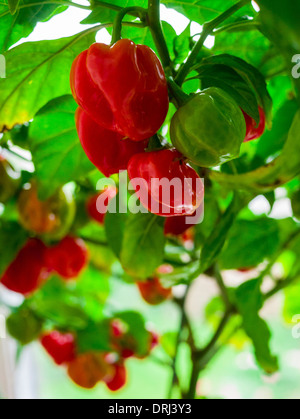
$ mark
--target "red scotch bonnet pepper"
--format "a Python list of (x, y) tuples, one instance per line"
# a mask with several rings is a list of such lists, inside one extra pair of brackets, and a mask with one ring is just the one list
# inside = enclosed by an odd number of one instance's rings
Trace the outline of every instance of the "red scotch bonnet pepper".
[(194, 169), (187, 164), (183, 156), (175, 149), (165, 149), (163, 150), (138, 154), (131, 158), (128, 167), (128, 173), (132, 186), (136, 192), (141, 204), (152, 213), (165, 217), (189, 215), (193, 215), (196, 209), (202, 204), (204, 197), (204, 186), (202, 181)]
[(153, 136), (161, 127), (167, 114), (169, 104), (167, 83), (163, 68), (157, 56), (148, 46), (138, 45), (127, 39), (123, 39), (111, 46), (100, 43), (95, 43), (87, 50), (82, 52), (74, 61), (71, 72), (71, 87), (74, 98), (80, 107), (97, 123), (104, 128), (118, 133), (124, 138), (129, 138), (134, 141), (142, 141)]

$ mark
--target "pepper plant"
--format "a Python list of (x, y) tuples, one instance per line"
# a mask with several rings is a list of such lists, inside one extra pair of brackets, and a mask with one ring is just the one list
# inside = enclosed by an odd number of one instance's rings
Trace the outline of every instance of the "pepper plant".
[[(53, 368), (63, 368), (75, 384), (90, 390), (101, 382), (111, 391), (119, 391), (127, 382), (127, 360), (151, 358), (169, 372), (170, 382), (161, 397), (200, 398), (196, 385), (221, 349), (238, 338), (251, 343), (257, 364), (266, 374), (274, 374), (280, 367), (280, 353), (270, 346), (271, 332), (260, 312), (266, 302), (278, 293), (285, 292), (285, 319), (289, 324), (300, 311), (299, 295), (300, 119), (299, 29), (300, 5), (292, 0), (256, 0), (194, 1), (190, 0), (128, 0), (86, 1), (84, 5), (75, 1), (4, 0), (0, 6), (0, 51), (5, 59), (6, 77), (0, 80), (0, 234), (0, 286), (23, 296), (22, 305), (10, 308), (7, 331), (23, 346), (38, 341), (53, 360)], [(78, 8), (90, 12), (82, 22), (82, 32), (67, 38), (15, 44), (30, 34), (37, 24), (63, 12), (69, 8)], [(125, 282), (134, 295), (138, 291), (145, 304), (176, 310), (179, 318), (176, 332), (149, 320), (134, 305), (128, 310), (119, 309), (119, 300), (110, 295), (111, 284)], [(201, 322), (190, 318), (188, 304), (195, 282), (207, 277), (214, 281), (219, 291), (203, 310), (211, 331), (210, 336), (199, 336)], [(192, 35), (190, 23), (180, 35), (160, 15), (162, 4), (201, 25), (200, 34)], [(152, 183), (153, 179), (180, 180), (182, 185), (188, 181), (189, 192), (180, 202), (177, 192), (168, 201)], [(279, 206), (282, 195), (291, 201), (291, 212), (282, 219), (274, 218), (272, 209)], [(111, 45), (95, 41), (97, 33), (105, 28), (111, 36)], [(258, 200), (268, 201), (269, 211), (253, 211), (253, 205)], [(140, 211), (134, 211), (129, 204), (134, 197)], [(239, 279), (234, 287), (228, 279), (230, 273)], [(213, 46), (208, 47), (207, 37), (214, 37)], [(156, 210), (148, 203), (151, 198), (157, 205)], [(182, 347), (189, 349), (182, 358)], [(142, 179), (142, 186), (134, 182)]]

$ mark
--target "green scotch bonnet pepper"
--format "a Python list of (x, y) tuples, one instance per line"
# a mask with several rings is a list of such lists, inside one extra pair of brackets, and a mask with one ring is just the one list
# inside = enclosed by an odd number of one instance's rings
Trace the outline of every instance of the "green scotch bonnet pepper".
[(240, 152), (240, 148), (245, 138), (246, 132), (246, 128), (245, 119), (241, 110), (232, 97), (222, 90), (215, 87), (211, 87), (192, 97), (180, 108), (176, 112), (171, 121), (171, 139), (174, 146), (194, 164), (203, 167), (215, 167), (238, 157)]

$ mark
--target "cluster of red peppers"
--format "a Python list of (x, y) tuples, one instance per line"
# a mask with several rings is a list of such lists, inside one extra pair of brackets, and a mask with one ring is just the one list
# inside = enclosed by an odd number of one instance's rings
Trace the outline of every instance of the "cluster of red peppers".
[(92, 389), (100, 382), (104, 382), (109, 390), (116, 391), (125, 386), (127, 379), (127, 373), (125, 363), (126, 359), (133, 357), (142, 358), (146, 357), (155, 348), (158, 343), (158, 336), (152, 331), (147, 332), (149, 341), (147, 351), (142, 356), (135, 352), (134, 345), (134, 340), (126, 331), (122, 323), (119, 319), (114, 319), (110, 321), (109, 328), (111, 352), (94, 351), (79, 353), (78, 351), (75, 334), (62, 332), (56, 330), (45, 333), (40, 337), (40, 342), (56, 364), (66, 366), (68, 375), (73, 382), (79, 386), (86, 389)]
[[(166, 218), (165, 234), (181, 235), (192, 225), (185, 220), (187, 216), (195, 215), (195, 211), (201, 206), (204, 196), (204, 187), (195, 170), (187, 164), (188, 154), (184, 155), (171, 146), (154, 151), (147, 150), (149, 139), (158, 133), (167, 116), (169, 105), (168, 85), (163, 68), (157, 56), (149, 47), (137, 44), (127, 39), (122, 39), (111, 46), (97, 42), (79, 55), (74, 62), (71, 71), (71, 87), (73, 95), (79, 107), (76, 113), (76, 126), (83, 149), (90, 160), (104, 175), (108, 177), (122, 170), (126, 170), (142, 204), (151, 212)], [(180, 180), (183, 186), (189, 178), (189, 200), (175, 194), (166, 203), (159, 187), (153, 186), (152, 179), (171, 181), (176, 178)], [(261, 120), (259, 125), (248, 115), (244, 114), (247, 127), (245, 142), (261, 136), (265, 127), (264, 111), (260, 109)], [(135, 179), (141, 179), (144, 183), (135, 183)], [(153, 209), (152, 202), (157, 204)], [(196, 217), (194, 223), (198, 223)]]
[(52, 246), (46, 246), (39, 238), (32, 238), (27, 241), (4, 273), (0, 281), (7, 289), (21, 294), (25, 296), (31, 294), (39, 288), (54, 273), (66, 280), (77, 278), (88, 262), (88, 252), (84, 242), (79, 238), (69, 236)]

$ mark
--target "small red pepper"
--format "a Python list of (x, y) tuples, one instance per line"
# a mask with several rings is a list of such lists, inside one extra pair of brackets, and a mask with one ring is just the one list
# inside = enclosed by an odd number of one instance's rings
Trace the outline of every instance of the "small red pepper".
[(12, 291), (25, 295), (32, 293), (37, 290), (44, 280), (48, 278), (49, 274), (46, 269), (44, 260), (46, 248), (42, 241), (35, 239), (29, 239), (23, 248), (20, 250), (15, 259), (6, 270), (0, 281), (5, 287)]
[(51, 247), (47, 248), (45, 256), (47, 266), (50, 270), (54, 271), (59, 275), (66, 280), (76, 278), (86, 266), (88, 262), (88, 251), (85, 244), (83, 240), (79, 238), (74, 238), (67, 235), (62, 241), (55, 245)]
[(151, 212), (160, 216), (168, 217), (186, 215), (192, 215), (201, 204), (204, 197), (204, 185), (195, 170), (186, 163), (183, 156), (175, 149), (165, 149), (163, 150), (138, 154), (132, 157), (128, 165), (128, 173), (131, 183), (137, 194), (142, 205)]
[(41, 343), (44, 348), (53, 359), (57, 365), (61, 365), (70, 362), (74, 360), (76, 355), (76, 348), (74, 336), (71, 333), (63, 334), (57, 331), (53, 331), (47, 334), (46, 334), (41, 337)]
[(138, 45), (127, 39), (123, 39), (111, 46), (100, 43), (95, 43), (87, 50), (82, 52), (74, 61), (71, 72), (71, 87), (73, 95), (78, 104), (100, 125), (107, 129), (120, 133), (122, 137), (129, 138), (134, 141), (141, 141), (151, 137), (159, 130), (163, 123), (167, 114), (169, 104), (167, 84), (163, 68), (157, 56), (148, 46)]
[(247, 142), (260, 138), (263, 134), (265, 130), (266, 124), (266, 118), (264, 110), (260, 107), (259, 108), (260, 121), (258, 125), (257, 125), (256, 121), (243, 111), (242, 111), (244, 115), (246, 123), (246, 136), (244, 142)]

